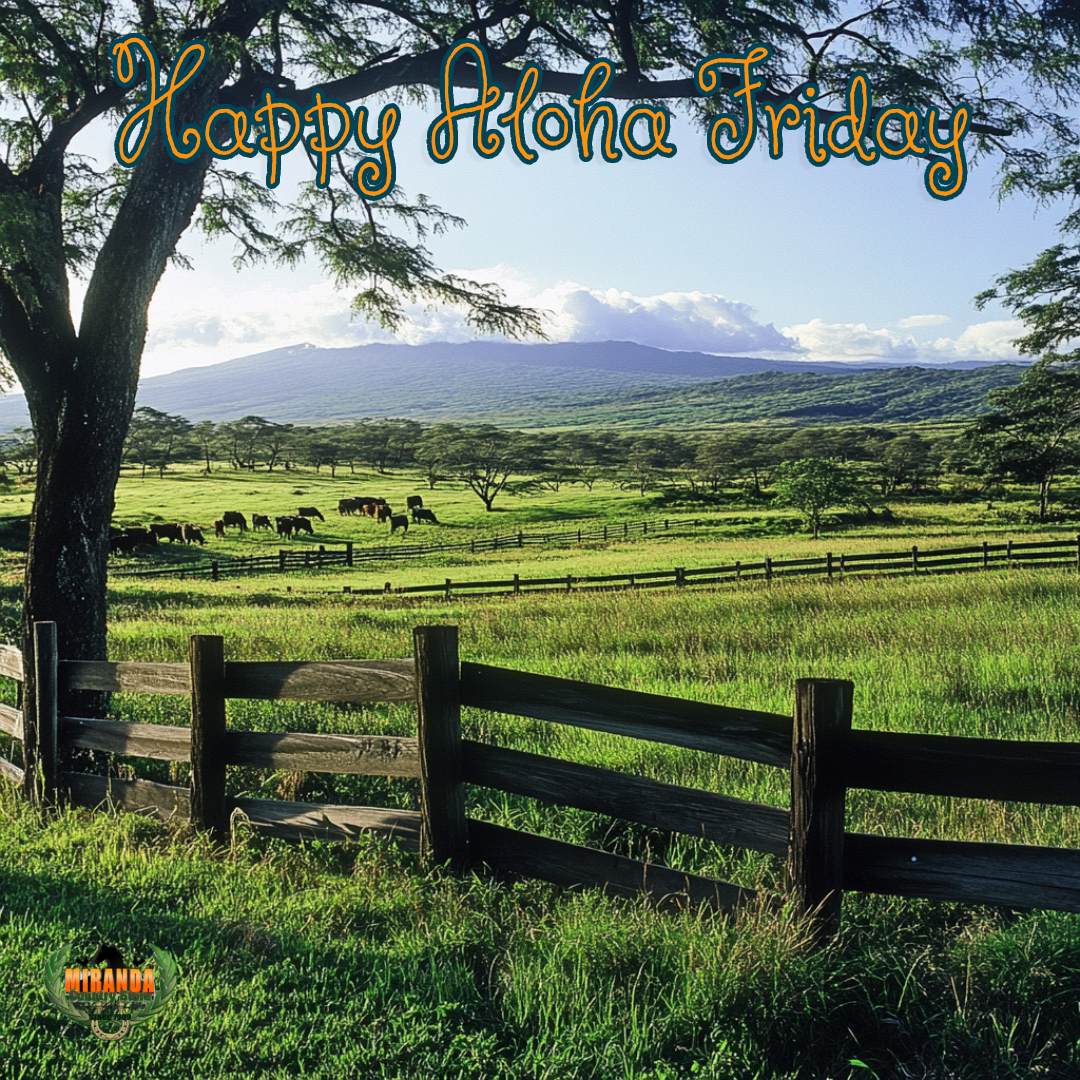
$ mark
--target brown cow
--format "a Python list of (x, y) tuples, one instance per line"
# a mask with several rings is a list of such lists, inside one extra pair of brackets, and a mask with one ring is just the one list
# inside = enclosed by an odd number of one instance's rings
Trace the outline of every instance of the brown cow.
[(183, 539), (187, 543), (198, 543), (200, 546), (205, 545), (205, 539), (201, 529), (193, 524), (187, 523), (182, 526)]
[(269, 516), (258, 514), (252, 514), (252, 529), (272, 529), (273, 525)]
[(375, 518), (379, 509), (379, 504), (369, 502), (362, 505), (362, 511), (363, 515)]
[(377, 522), (382, 523), (391, 519), (393, 515), (392, 509), (389, 505), (383, 504), (377, 508)]
[(223, 520), (217, 518), (214, 522), (215, 537), (220, 538), (225, 538), (225, 525)]
[(325, 521), (324, 517), (316, 507), (310, 506), (312, 507), (298, 507), (298, 515), (307, 518), (317, 518), (321, 521)]
[(225, 527), (235, 526), (239, 528), (242, 534), (248, 530), (247, 520), (243, 514), (239, 512), (225, 512), (222, 516), (222, 520)]
[(423, 507), (423, 501), (422, 496), (416, 495), (412, 496), (408, 496), (406, 500), (406, 508), (411, 511)]
[(407, 533), (409, 523), (407, 515), (397, 515), (389, 518), (391, 526), (391, 535), (398, 528), (402, 529), (403, 533)]
[(157, 523), (149, 525), (149, 528), (159, 540), (167, 539), (171, 542), (176, 541), (183, 542), (183, 533), (181, 524), (177, 523)]

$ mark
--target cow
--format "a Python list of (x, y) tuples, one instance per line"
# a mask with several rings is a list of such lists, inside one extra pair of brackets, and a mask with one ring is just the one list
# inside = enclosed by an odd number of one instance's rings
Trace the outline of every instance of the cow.
[(387, 500), (381, 497), (355, 497), (356, 502), (361, 505), (368, 503), (377, 505), (386, 504)]
[(263, 528), (272, 530), (273, 526), (269, 516), (258, 514), (252, 514), (252, 529), (261, 529)]
[(279, 536), (291, 537), (294, 530), (294, 519), (290, 516), (278, 516), (276, 519), (277, 532)]
[(391, 519), (393, 515), (392, 509), (389, 505), (383, 504), (378, 506), (376, 515), (378, 523), (382, 523)]
[(248, 525), (245, 516), (239, 512), (225, 512), (222, 516), (222, 520), (225, 527), (235, 526), (239, 528), (242, 533), (248, 531)]
[(139, 542), (136, 538), (123, 534), (118, 534), (110, 538), (109, 543), (109, 554), (114, 554), (118, 552), (126, 554), (133, 554)]
[(312, 507), (298, 507), (298, 515), (305, 518), (317, 518), (321, 521), (325, 521), (324, 517), (316, 507), (310, 506)]
[(357, 499), (349, 498), (339, 500), (338, 507), (339, 515), (351, 515), (362, 509), (362, 505)]
[(298, 534), (303, 531), (313, 535), (313, 527), (311, 521), (306, 517), (302, 515), (292, 517), (293, 529)]
[(362, 514), (371, 517), (375, 518), (379, 509), (379, 504), (370, 502), (362, 504)]
[(117, 530), (111, 533), (110, 540), (116, 537), (121, 537), (132, 540), (137, 544), (151, 544), (156, 545), (158, 541), (157, 535), (148, 528), (128, 528), (121, 530)]
[(187, 543), (197, 543), (201, 546), (205, 545), (205, 539), (202, 530), (198, 527), (191, 523), (187, 523), (182, 526), (183, 539)]
[(407, 515), (397, 515), (389, 517), (391, 528), (391, 534), (399, 528), (403, 529), (403, 533), (407, 533), (409, 523)]
[(408, 496), (406, 500), (406, 508), (411, 511), (423, 507), (423, 501), (422, 496), (415, 495), (413, 496)]
[(219, 519), (214, 521), (215, 538), (225, 538), (225, 525), (223, 520)]
[(149, 526), (150, 530), (154, 533), (158, 540), (168, 539), (171, 543), (175, 541), (183, 542), (183, 533), (181, 524), (177, 523), (156, 523)]
[(412, 508), (412, 519), (414, 523), (428, 522), (438, 524), (436, 516), (432, 510), (423, 508)]

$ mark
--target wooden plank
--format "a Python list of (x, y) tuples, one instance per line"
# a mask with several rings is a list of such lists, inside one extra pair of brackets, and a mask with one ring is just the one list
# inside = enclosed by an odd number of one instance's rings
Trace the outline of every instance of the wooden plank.
[(161, 663), (82, 661), (59, 661), (60, 688), (122, 692), (179, 695), (190, 695), (190, 672), (187, 664)]
[(7, 780), (21, 788), (24, 783), (24, 773), (22, 769), (0, 756), (0, 777)]
[(73, 805), (95, 807), (108, 801), (130, 812), (149, 811), (165, 820), (174, 814), (186, 820), (190, 813), (190, 794), (188, 788), (162, 784), (140, 779), (130, 780), (78, 773), (61, 773), (61, 786), (67, 798)]
[(790, 767), (791, 743), (791, 718), (783, 715), (715, 705), (465, 662), (461, 666), (461, 703), (468, 706), (551, 721), (764, 763), (784, 768)]
[(23, 659), (21, 651), (13, 645), (0, 645), (0, 675), (22, 682), (24, 675)]
[(599, 887), (608, 895), (637, 897), (644, 893), (659, 907), (674, 908), (702, 905), (728, 911), (757, 898), (753, 890), (681, 872), (659, 865), (642, 863), (625, 857), (526, 833), (470, 818), (468, 822), (470, 842), (470, 859), (473, 865), (486, 864), (493, 870), (546, 880), (562, 886)]
[(454, 872), (461, 872), (468, 863), (468, 835), (464, 809), (459, 688), (458, 628), (454, 626), (420, 626), (414, 628), (419, 748), (421, 776), (422, 850), (425, 859), (435, 864), (449, 863)]
[(589, 811), (616, 816), (659, 829), (696, 836), (724, 844), (786, 856), (788, 847), (789, 812), (780, 808), (668, 784), (607, 769), (573, 763), (529, 753), (462, 740), (464, 781)]
[(224, 638), (212, 635), (192, 635), (190, 639), (191, 693), (190, 757), (191, 767), (191, 824), (194, 829), (206, 832), (219, 844), (227, 843), (229, 838), (228, 818), (225, 803), (226, 762), (225, 748), (226, 714)]
[(418, 740), (414, 738), (325, 734), (227, 731), (225, 740), (226, 764), (341, 774), (398, 776), (419, 778), (420, 770)]
[(1012, 543), (1012, 550), (1015, 552), (1025, 550), (1045, 549), (1056, 548), (1067, 548), (1071, 550), (1075, 549), (1075, 539), (1062, 539), (1063, 540), (1040, 541), (1031, 541), (1025, 542), (1017, 541)]
[(365, 807), (244, 798), (233, 798), (228, 801), (231, 811), (240, 810), (260, 834), (296, 841), (305, 840), (355, 841), (361, 832), (370, 832), (379, 837), (394, 840), (411, 850), (419, 851), (421, 816), (419, 812)]
[(225, 666), (225, 694), (231, 698), (255, 698), (277, 700), (299, 700), (357, 702), (402, 702), (415, 700), (415, 683), (412, 659), (391, 659), (387, 660), (348, 660), (317, 662), (228, 662)]
[(1002, 844), (910, 839), (850, 833), (845, 836), (844, 861), (844, 889), (967, 903), (997, 904), (1026, 908), (1042, 908), (1080, 912), (1080, 850)]
[(63, 746), (100, 750), (117, 754), (161, 760), (185, 761), (190, 760), (191, 733), (188, 727), (133, 723), (114, 720), (60, 717), (60, 739)]
[(911, 556), (910, 550), (901, 552), (874, 552), (842, 555), (845, 566), (855, 563), (877, 560), (890, 560), (908, 562)]
[(844, 768), (847, 786), (878, 790), (1063, 805), (1080, 805), (1080, 742), (1033, 742), (859, 730), (853, 730), (848, 737)]
[(0, 733), (21, 740), (23, 736), (23, 721), (21, 711), (5, 704), (0, 704)]
[(833, 938), (839, 929), (843, 891), (846, 782), (844, 752), (846, 738), (852, 727), (853, 683), (847, 680), (799, 679), (796, 684), (791, 756), (791, 823), (787, 878), (796, 909), (811, 920), (813, 938), (820, 943)]
[[(35, 621), (32, 628), (33, 643), (36, 720), (35, 727), (37, 738), (36, 757), (35, 798), (40, 807), (55, 807), (59, 801), (58, 786), (58, 660), (57, 625), (51, 621)], [(28, 746), (24, 741), (24, 756)]]

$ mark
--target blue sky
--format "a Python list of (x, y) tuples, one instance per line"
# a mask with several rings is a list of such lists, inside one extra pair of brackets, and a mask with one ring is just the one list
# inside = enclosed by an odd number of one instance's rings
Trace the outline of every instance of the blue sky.
[[(741, 162), (724, 166), (707, 155), (702, 131), (678, 115), (670, 137), (679, 150), (673, 159), (580, 162), (572, 144), (526, 167), (506, 147), (497, 159), (481, 160), (467, 144), (448, 164), (437, 165), (425, 154), (425, 129), (439, 110), (408, 105), (395, 141), (400, 185), (410, 196), (421, 192), (469, 224), (428, 243), (439, 266), (504, 285), (513, 299), (547, 308), (552, 340), (634, 340), (660, 347), (824, 360), (877, 358), (913, 361), (1010, 357), (1019, 326), (997, 305), (976, 312), (971, 298), (998, 275), (1026, 263), (1055, 240), (1064, 205), (1042, 210), (1015, 196), (999, 205), (994, 192), (995, 162), (979, 160), (962, 195), (945, 203), (931, 198), (923, 188), (922, 167), (916, 160), (882, 161), (868, 168), (848, 158), (815, 169), (806, 161), (797, 138), (781, 161), (770, 160), (761, 140)], [(305, 341), (328, 347), (391, 339), (379, 327), (348, 317), (348, 294), (336, 291), (313, 262), (295, 271), (266, 268), (234, 272), (228, 245), (205, 245), (189, 234), (181, 249), (195, 261), (196, 271), (169, 269), (152, 302), (144, 375), (213, 362)], [(465, 340), (473, 336), (456, 312), (415, 310), (402, 341)], [(289, 157), (280, 195), (311, 172), (298, 153)]]

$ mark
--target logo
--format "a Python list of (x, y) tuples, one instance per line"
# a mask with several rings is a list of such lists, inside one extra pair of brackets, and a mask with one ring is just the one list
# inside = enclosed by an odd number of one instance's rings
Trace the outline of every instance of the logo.
[(44, 971), (45, 990), (50, 1001), (73, 1022), (90, 1028), (99, 1039), (115, 1042), (125, 1037), (134, 1025), (143, 1023), (160, 1014), (175, 994), (178, 978), (178, 965), (167, 951), (152, 946), (154, 965), (127, 968), (118, 949), (102, 943), (88, 965), (97, 965), (103, 960), (107, 966), (69, 967), (73, 945), (64, 946), (47, 959)]

